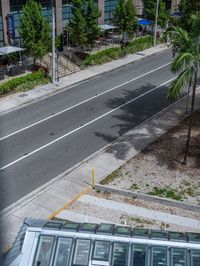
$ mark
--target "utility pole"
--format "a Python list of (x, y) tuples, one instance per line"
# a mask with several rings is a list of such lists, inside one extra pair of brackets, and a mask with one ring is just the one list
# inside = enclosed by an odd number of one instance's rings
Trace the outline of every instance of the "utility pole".
[(52, 83), (55, 84), (56, 82), (56, 68), (55, 64), (56, 66), (55, 59), (55, 12), (54, 1), (51, 0), (52, 14)]
[(157, 29), (158, 15), (159, 4), (159, 0), (157, 0), (156, 9), (155, 26), (154, 24), (154, 48), (156, 46), (157, 40), (156, 41), (157, 37)]

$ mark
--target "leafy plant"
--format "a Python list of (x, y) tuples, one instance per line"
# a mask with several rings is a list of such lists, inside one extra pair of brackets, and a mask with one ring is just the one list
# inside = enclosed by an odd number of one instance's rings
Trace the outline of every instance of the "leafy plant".
[[(120, 48), (110, 48), (99, 52), (95, 54), (89, 55), (88, 56), (82, 63), (82, 67), (92, 65), (101, 64), (112, 61), (113, 60), (119, 59), (122, 57), (121, 50)], [(125, 49), (125, 53), (128, 54), (134, 53), (138, 51), (141, 51), (148, 48), (152, 46), (152, 36), (146, 36), (129, 43), (124, 49)]]
[(24, 91), (29, 90), (35, 87), (36, 85), (48, 83), (49, 82), (49, 78), (45, 77), (45, 72), (40, 70), (40, 71), (35, 72), (19, 77), (13, 78), (1, 84), (0, 85), (0, 93), (1, 95), (9, 93), (13, 91)]
[(181, 199), (182, 201), (182, 194), (178, 192), (174, 189), (169, 189), (168, 187), (164, 188), (154, 187), (152, 191), (147, 194), (161, 197), (168, 198), (169, 198), (180, 201)]

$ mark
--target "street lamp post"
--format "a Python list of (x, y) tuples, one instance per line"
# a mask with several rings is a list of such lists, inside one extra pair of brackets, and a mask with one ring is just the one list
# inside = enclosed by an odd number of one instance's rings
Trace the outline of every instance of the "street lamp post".
[(56, 75), (55, 71), (56, 73), (55, 60), (55, 9), (53, 5), (52, 7), (52, 83), (55, 84), (56, 82)]
[(157, 33), (157, 29), (158, 15), (159, 4), (159, 0), (157, 0), (156, 9), (155, 26), (154, 24), (154, 48), (156, 45)]

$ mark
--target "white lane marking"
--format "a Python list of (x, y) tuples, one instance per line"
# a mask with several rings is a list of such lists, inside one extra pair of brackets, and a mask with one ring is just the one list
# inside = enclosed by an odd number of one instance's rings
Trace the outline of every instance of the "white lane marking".
[(0, 138), (0, 142), (1, 141), (10, 137), (23, 131), (28, 129), (32, 127), (48, 120), (59, 115), (72, 109), (76, 107), (94, 99), (105, 94), (121, 87), (134, 81), (152, 73), (165, 67), (171, 64), (173, 62), (170, 62), (152, 70), (141, 75), (125, 82), (114, 87), (108, 90), (91, 97), (76, 104), (63, 110), (56, 113), (38, 121), (30, 125), (20, 129), (5, 136)]
[(43, 149), (57, 142), (70, 135), (71, 135), (81, 129), (91, 124), (108, 115), (125, 106), (152, 92), (161, 87), (167, 84), (175, 79), (177, 77), (175, 77), (171, 79), (152, 89), (142, 94), (115, 108), (94, 119), (79, 127), (67, 133), (52, 141), (31, 152), (23, 156), (8, 164), (0, 168), (0, 170), (3, 170), (30, 156)]

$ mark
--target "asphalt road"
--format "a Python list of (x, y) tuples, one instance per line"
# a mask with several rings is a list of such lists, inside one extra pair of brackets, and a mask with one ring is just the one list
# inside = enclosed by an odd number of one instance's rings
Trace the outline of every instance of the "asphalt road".
[(0, 148), (1, 152), (0, 165), (0, 180), (1, 184), (0, 193), (3, 198), (1, 202), (1, 209), (6, 207), (76, 164), (136, 126), (171, 104), (166, 98), (167, 88), (174, 76), (170, 73), (171, 51), (166, 51), (160, 54), (151, 56), (124, 67), (94, 78), (86, 82), (80, 84), (70, 89), (6, 114), (0, 116), (1, 131), (0, 132)]

